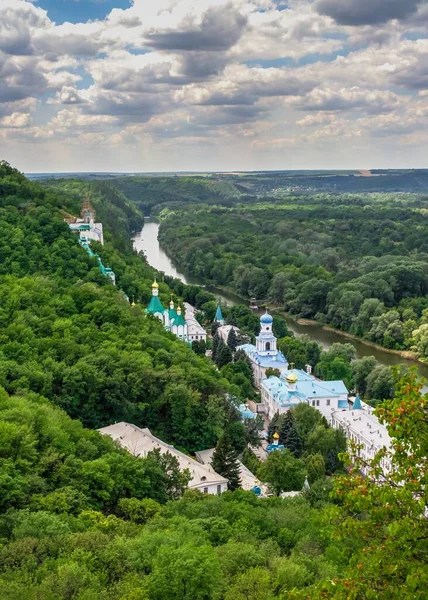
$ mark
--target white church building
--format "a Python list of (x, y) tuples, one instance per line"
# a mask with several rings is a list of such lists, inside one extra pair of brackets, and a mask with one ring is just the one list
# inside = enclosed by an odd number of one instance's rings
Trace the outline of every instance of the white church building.
[(174, 301), (171, 299), (168, 310), (164, 307), (159, 297), (159, 284), (155, 281), (152, 286), (152, 297), (145, 313), (151, 314), (160, 320), (166, 329), (172, 333), (181, 340), (190, 344), (194, 341), (206, 341), (207, 336), (206, 332), (198, 322), (195, 317), (195, 309), (188, 304), (185, 305), (185, 316), (183, 316), (181, 306), (175, 307)]
[(252, 365), (254, 376), (255, 385), (260, 388), (262, 380), (266, 378), (266, 372), (268, 368), (276, 369), (280, 370), (288, 368), (288, 362), (282, 353), (277, 348), (277, 339), (274, 335), (272, 330), (273, 324), (273, 317), (266, 312), (260, 319), (260, 332), (256, 339), (256, 345), (250, 344), (246, 344), (238, 346), (237, 350), (243, 350), (247, 355)]

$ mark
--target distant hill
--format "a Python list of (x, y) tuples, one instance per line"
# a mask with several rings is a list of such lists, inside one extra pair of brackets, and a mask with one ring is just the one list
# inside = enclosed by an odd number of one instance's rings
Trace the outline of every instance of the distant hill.
[(349, 170), (345, 171), (329, 170), (324, 171), (316, 170), (304, 170), (218, 173), (153, 173), (135, 174), (111, 173), (29, 174), (29, 179), (45, 180), (49, 181), (67, 178), (84, 181), (107, 181), (140, 207), (148, 215), (154, 206), (179, 202), (192, 203), (212, 203), (229, 198), (236, 198), (242, 195), (275, 195), (287, 193), (309, 193), (313, 192), (340, 193), (379, 193), (386, 192), (425, 193), (428, 189), (428, 169), (401, 169), (381, 170)]

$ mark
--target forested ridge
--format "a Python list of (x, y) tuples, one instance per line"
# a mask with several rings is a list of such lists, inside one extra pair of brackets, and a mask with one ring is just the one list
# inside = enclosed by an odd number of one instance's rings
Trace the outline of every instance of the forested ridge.
[(167, 208), (161, 214), (160, 240), (165, 248), (192, 273), (216, 284), (231, 287), (241, 295), (265, 300), (299, 317), (314, 319), (392, 349), (413, 349), (423, 358), (427, 358), (428, 304), (428, 254), (427, 237), (428, 225), (425, 201), (422, 197), (401, 195), (333, 196), (315, 194), (311, 196), (284, 197), (273, 203), (265, 202), (249, 205), (239, 203), (232, 207), (200, 207), (170, 212)]
[[(329, 428), (316, 410), (306, 405), (275, 424), (289, 449), (275, 454), (262, 465), (248, 451), (246, 458), (275, 491), (299, 487), (307, 475), (312, 487), (294, 499), (262, 498), (241, 490), (211, 497), (185, 490), (190, 474), (180, 472), (175, 461), (151, 452), (144, 460), (133, 456), (93, 429), (122, 419), (150, 428), (155, 434), (189, 452), (215, 445), (226, 431), (235, 444), (244, 430), (228, 397), (243, 392), (233, 374), (234, 363), (218, 369), (167, 332), (157, 320), (146, 316), (139, 304), (149, 301), (154, 271), (131, 250), (128, 233), (142, 214), (109, 188), (74, 188), (63, 182), (55, 190), (31, 183), (5, 163), (0, 163), (0, 323), (0, 593), (1, 600), (269, 600), (338, 598), (342, 599), (409, 598), (424, 600), (426, 591), (426, 497), (427, 457), (426, 399), (421, 397), (413, 374), (397, 382), (395, 398), (377, 409), (394, 436), (397, 474), (388, 478), (384, 486), (360, 477), (357, 469), (347, 475), (336, 451), (344, 448), (344, 435)], [(88, 256), (63, 220), (65, 215), (79, 214), (81, 199), (89, 197), (105, 226), (106, 244), (92, 246), (117, 274), (117, 289), (100, 272), (96, 261)], [(335, 348), (328, 356), (320, 355), (314, 344), (293, 341), (279, 320), (284, 345), (301, 360), (315, 353), (323, 370), (348, 348)], [(212, 311), (212, 297), (202, 290), (170, 281), (159, 283), (163, 303), (179, 294)], [(254, 330), (255, 323), (247, 311), (234, 310), (230, 315)], [(120, 288), (138, 301), (132, 307)]]

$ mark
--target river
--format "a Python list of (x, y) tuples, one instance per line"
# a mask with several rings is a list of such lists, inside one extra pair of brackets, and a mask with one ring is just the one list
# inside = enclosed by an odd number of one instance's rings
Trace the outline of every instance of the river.
[[(134, 236), (133, 240), (135, 249), (144, 253), (150, 265), (167, 275), (175, 277), (187, 284), (199, 284), (212, 293), (219, 299), (230, 305), (246, 303), (241, 297), (209, 285), (205, 285), (204, 281), (186, 272), (184, 268), (174, 263), (159, 245), (158, 236), (159, 224), (146, 218), (143, 230)], [(323, 329), (322, 325), (310, 324), (299, 324), (293, 319), (285, 317), (290, 330), (298, 337), (304, 334), (308, 335), (326, 350), (335, 342), (350, 343), (356, 348), (357, 357), (374, 356), (379, 364), (390, 366), (401, 365), (416, 366), (421, 376), (428, 380), (428, 366), (401, 357), (367, 345), (361, 342), (348, 339), (336, 332)]]

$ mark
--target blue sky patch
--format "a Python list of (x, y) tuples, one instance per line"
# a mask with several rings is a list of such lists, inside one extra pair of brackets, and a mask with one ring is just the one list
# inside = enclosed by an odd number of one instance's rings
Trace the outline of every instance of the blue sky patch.
[(131, 4), (131, 0), (38, 0), (37, 5), (47, 11), (49, 18), (57, 24), (61, 24), (65, 22), (77, 23), (82, 22), (86, 22), (89, 20), (102, 20), (115, 8), (127, 9)]

